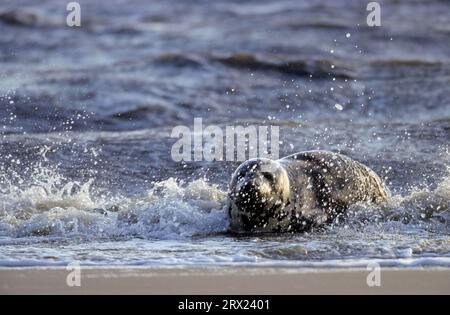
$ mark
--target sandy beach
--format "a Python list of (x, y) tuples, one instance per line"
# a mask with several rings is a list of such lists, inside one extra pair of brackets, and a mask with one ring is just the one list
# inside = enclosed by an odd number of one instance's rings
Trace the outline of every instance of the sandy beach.
[(162, 269), (140, 268), (95, 268), (81, 269), (81, 287), (69, 287), (66, 283), (66, 278), (69, 272), (62, 268), (30, 268), (0, 269), (0, 294), (142, 294), (215, 295), (250, 295), (311, 294), (450, 294), (450, 269), (386, 269), (382, 270), (380, 287), (369, 287), (366, 282), (368, 271), (361, 269), (350, 270), (328, 269), (317, 270), (286, 268), (228, 268)]

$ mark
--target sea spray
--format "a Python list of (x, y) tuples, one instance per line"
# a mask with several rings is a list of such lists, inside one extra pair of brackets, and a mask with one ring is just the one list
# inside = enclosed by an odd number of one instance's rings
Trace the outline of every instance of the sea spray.
[(90, 238), (97, 237), (129, 236), (151, 238), (177, 238), (225, 231), (227, 227), (227, 216), (223, 208), (226, 194), (216, 186), (203, 179), (199, 179), (188, 183), (173, 178), (155, 183), (147, 196), (139, 197), (110, 196), (106, 197), (95, 189), (92, 179), (82, 184), (62, 179), (60, 175), (43, 168), (26, 188), (9, 187), (7, 194), (2, 194), (3, 206), (0, 213), (0, 235), (12, 237), (39, 236), (52, 236), (67, 237), (76, 235)]

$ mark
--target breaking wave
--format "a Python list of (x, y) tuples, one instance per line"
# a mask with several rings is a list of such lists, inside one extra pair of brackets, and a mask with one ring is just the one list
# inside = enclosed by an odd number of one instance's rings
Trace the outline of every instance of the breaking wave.
[(399, 231), (408, 232), (408, 230), (417, 232), (418, 229), (440, 233), (450, 233), (450, 178), (448, 175), (439, 183), (435, 189), (413, 189), (407, 196), (393, 195), (387, 203), (381, 206), (374, 206), (358, 204), (350, 207), (346, 217), (343, 221), (344, 226), (350, 226), (355, 229), (359, 229), (363, 231), (374, 230), (390, 232), (395, 231)]
[[(93, 180), (82, 183), (67, 181), (52, 170), (41, 168), (33, 176), (31, 181), (15, 184), (2, 179), (0, 218), (0, 236), (8, 238), (37, 237), (70, 237), (77, 236), (89, 238), (135, 237), (149, 239), (176, 239), (225, 232), (228, 227), (227, 213), (224, 208), (227, 193), (203, 178), (189, 182), (172, 178), (155, 183), (146, 195), (138, 198), (115, 196), (95, 189)], [(387, 205), (379, 206), (355, 205), (350, 208), (345, 218), (333, 225), (330, 229), (348, 229), (356, 231), (417, 231), (418, 229), (430, 232), (450, 233), (450, 177), (446, 176), (434, 190), (426, 189), (414, 190), (406, 196), (393, 196)]]
[(115, 196), (96, 191), (92, 180), (85, 183), (70, 182), (66, 183), (59, 175), (47, 169), (42, 169), (36, 174), (32, 184), (23, 189), (12, 185), (2, 191), (2, 206), (0, 210), (0, 236), (16, 238), (35, 236), (46, 236), (69, 237), (78, 236), (90, 238), (105, 238), (126, 236), (148, 238), (168, 239), (189, 237), (201, 234), (209, 234), (227, 230), (226, 214), (222, 205), (226, 194), (205, 180), (201, 179), (188, 183), (172, 178), (155, 184), (145, 197), (137, 198), (130, 198)]

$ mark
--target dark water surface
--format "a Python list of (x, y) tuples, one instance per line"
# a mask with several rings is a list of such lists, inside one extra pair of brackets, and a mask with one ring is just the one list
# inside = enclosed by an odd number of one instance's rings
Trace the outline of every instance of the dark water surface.
[[(382, 1), (382, 27), (368, 28), (364, 1), (287, 0), (229, 1), (149, 1), (137, 0), (81, 1), (82, 28), (69, 28), (65, 23), (67, 1), (15, 1), (0, 2), (0, 266), (62, 265), (74, 260), (97, 265), (119, 264), (161, 266), (171, 265), (262, 264), (316, 266), (359, 266), (375, 260), (387, 265), (450, 265), (450, 44), (450, 3), (446, 1)], [(383, 177), (394, 195), (388, 205), (378, 208), (357, 205), (346, 220), (324, 230), (303, 235), (241, 238), (226, 236), (227, 217), (223, 207), (228, 182), (236, 162), (200, 162), (181, 164), (173, 161), (170, 152), (175, 139), (168, 137), (174, 125), (192, 126), (195, 117), (202, 117), (205, 125), (280, 125), (281, 155), (312, 149), (336, 150), (368, 164)]]

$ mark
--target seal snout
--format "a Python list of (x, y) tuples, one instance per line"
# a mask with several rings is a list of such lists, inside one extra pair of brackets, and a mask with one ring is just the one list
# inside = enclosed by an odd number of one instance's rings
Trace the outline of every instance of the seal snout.
[(283, 209), (288, 202), (289, 198), (289, 181), (286, 170), (276, 161), (265, 159), (254, 159), (244, 163), (238, 168), (234, 174), (230, 184), (229, 197), (229, 204), (230, 228), (234, 231), (256, 231), (257, 229), (264, 230), (268, 224), (268, 220), (270, 216), (275, 216), (275, 213)]
[(231, 192), (231, 196), (240, 209), (246, 212), (252, 204), (258, 203), (264, 201), (264, 195), (268, 193), (268, 188), (266, 183), (265, 183), (259, 178), (252, 176), (247, 176), (240, 179), (237, 183), (234, 190)]
[(260, 178), (256, 176), (247, 176), (242, 178), (237, 182), (237, 183), (235, 191), (237, 192), (244, 191), (242, 192), (253, 191), (257, 191), (265, 184), (263, 180)]

